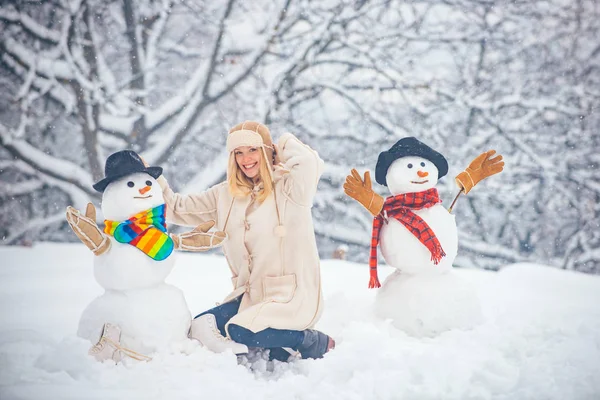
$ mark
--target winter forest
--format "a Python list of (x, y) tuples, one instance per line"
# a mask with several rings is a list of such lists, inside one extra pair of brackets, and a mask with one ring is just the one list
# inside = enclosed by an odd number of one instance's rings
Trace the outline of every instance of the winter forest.
[[(600, 3), (595, 0), (324, 0), (195, 1), (177, 0), (3, 0), (0, 11), (0, 244), (25, 245), (40, 241), (78, 241), (64, 220), (67, 204), (82, 209), (89, 200), (98, 205), (100, 198), (91, 185), (104, 176), (104, 160), (113, 152), (128, 148), (139, 152), (152, 165), (161, 165), (174, 188), (181, 192), (199, 192), (225, 179), (227, 159), (225, 143), (228, 128), (249, 118), (269, 125), (275, 139), (288, 130), (318, 151), (326, 163), (313, 210), (320, 256), (328, 259), (340, 245), (348, 246), (348, 259), (367, 263), (372, 218), (361, 206), (344, 194), (342, 185), (351, 168), (374, 171), (377, 156), (402, 137), (415, 136), (446, 156), (451, 171), (437, 186), (447, 207), (458, 191), (453, 178), (479, 153), (493, 148), (505, 157), (505, 170), (460, 198), (455, 208), (460, 248), (455, 266), (491, 269), (514, 262), (530, 261), (583, 272), (600, 273)], [(375, 184), (375, 191), (387, 197), (387, 188)]]

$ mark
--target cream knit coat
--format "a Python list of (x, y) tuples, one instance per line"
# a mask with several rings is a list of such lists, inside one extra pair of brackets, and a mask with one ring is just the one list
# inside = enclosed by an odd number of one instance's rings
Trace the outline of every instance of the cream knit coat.
[[(290, 133), (285, 133), (279, 140), (279, 155), (282, 165), (275, 167), (274, 175), (276, 196), (272, 194), (261, 204), (256, 204), (252, 196), (232, 198), (226, 182), (217, 185), (200, 194), (184, 195), (173, 193), (164, 177), (158, 178), (167, 206), (167, 222), (192, 227), (209, 220), (215, 220), (217, 229), (227, 232), (227, 238), (222, 246), (232, 274), (233, 291), (224, 299), (225, 303), (243, 294), (238, 314), (231, 319), (227, 325), (235, 323), (256, 333), (267, 328), (302, 330), (312, 327), (319, 320), (322, 309), (320, 266), (311, 214), (313, 200), (324, 164), (316, 152), (302, 143)], [(278, 220), (275, 204), (275, 197), (278, 205), (282, 224), (285, 228), (285, 235), (281, 237), (276, 235)]]

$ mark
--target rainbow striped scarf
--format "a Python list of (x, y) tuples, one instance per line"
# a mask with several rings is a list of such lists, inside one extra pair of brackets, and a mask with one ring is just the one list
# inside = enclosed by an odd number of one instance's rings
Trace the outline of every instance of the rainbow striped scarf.
[(104, 232), (114, 237), (116, 241), (123, 243), (127, 243), (136, 247), (153, 259), (159, 261), (166, 259), (172, 252), (174, 247), (174, 243), (167, 233), (167, 228), (165, 220), (166, 210), (166, 205), (162, 204), (149, 210), (144, 211), (137, 214), (123, 222), (105, 220), (105, 227)]

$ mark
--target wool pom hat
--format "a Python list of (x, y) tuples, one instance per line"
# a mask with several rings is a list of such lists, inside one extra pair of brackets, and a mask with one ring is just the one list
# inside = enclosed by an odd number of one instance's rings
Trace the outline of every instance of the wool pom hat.
[(146, 167), (138, 154), (131, 150), (124, 150), (111, 154), (107, 159), (105, 165), (105, 178), (94, 184), (93, 187), (96, 191), (102, 193), (110, 183), (131, 174), (141, 172), (146, 173), (156, 179), (161, 175), (163, 171), (162, 167), (154, 166)]
[(375, 176), (378, 183), (387, 187), (386, 175), (389, 168), (393, 162), (400, 158), (410, 156), (417, 156), (429, 160), (435, 165), (438, 170), (438, 180), (448, 173), (448, 164), (444, 156), (439, 153), (420, 141), (413, 137), (406, 137), (401, 139), (397, 142), (387, 151), (380, 153), (376, 166), (376, 172)]

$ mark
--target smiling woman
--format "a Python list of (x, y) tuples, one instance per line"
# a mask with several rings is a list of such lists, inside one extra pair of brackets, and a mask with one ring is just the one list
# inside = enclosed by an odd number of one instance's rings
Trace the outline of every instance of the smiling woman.
[(239, 354), (248, 352), (248, 346), (269, 349), (271, 358), (287, 360), (292, 352), (304, 358), (320, 358), (335, 345), (335, 341), (323, 333), (312, 329), (320, 317), (323, 305), (321, 287), (320, 266), (312, 221), (311, 208), (323, 166), (323, 162), (316, 152), (288, 132), (282, 135), (277, 146), (273, 144), (269, 130), (264, 124), (248, 121), (232, 127), (227, 136), (227, 149), (229, 156), (227, 180), (201, 193), (185, 196), (173, 192), (164, 177), (158, 178), (167, 206), (167, 220), (183, 225), (193, 225), (215, 219), (217, 228), (227, 233), (223, 248), (232, 276), (233, 291), (224, 299), (221, 305), (198, 315), (192, 323), (191, 336), (214, 352), (229, 350)]
[(253, 132), (250, 125), (241, 124), (231, 130), (227, 140), (227, 149), (230, 153), (228, 168), (228, 183), (230, 192), (237, 197), (244, 197), (251, 193), (254, 188), (261, 188), (255, 194), (259, 203), (263, 202), (273, 191), (273, 169), (280, 161), (275, 159), (277, 146), (272, 142), (270, 132), (266, 126), (258, 124)]

